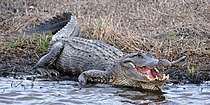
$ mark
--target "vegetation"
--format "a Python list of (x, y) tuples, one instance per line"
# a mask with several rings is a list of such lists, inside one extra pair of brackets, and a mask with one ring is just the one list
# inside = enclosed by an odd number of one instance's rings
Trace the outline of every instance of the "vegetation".
[(40, 54), (46, 53), (48, 49), (49, 43), (52, 37), (52, 35), (32, 35), (34, 36), (26, 37), (20, 37), (16, 39), (10, 40), (7, 42), (7, 46), (12, 48), (17, 47), (21, 48), (22, 49), (30, 48), (35, 50), (33, 51), (36, 53), (42, 53)]

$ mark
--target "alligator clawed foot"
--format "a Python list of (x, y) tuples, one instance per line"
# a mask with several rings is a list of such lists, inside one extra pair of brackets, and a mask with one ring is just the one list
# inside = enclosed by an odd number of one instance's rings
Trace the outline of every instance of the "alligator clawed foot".
[(46, 76), (49, 77), (50, 76), (51, 77), (55, 77), (59, 75), (59, 72), (55, 70), (42, 68), (36, 68), (35, 70), (33, 67), (30, 71), (29, 69), (29, 73), (33, 75), (37, 75), (38, 74), (42, 76)]
[(83, 73), (79, 75), (81, 76), (78, 77), (78, 84), (80, 89), (86, 85), (87, 84), (87, 80), (84, 74)]

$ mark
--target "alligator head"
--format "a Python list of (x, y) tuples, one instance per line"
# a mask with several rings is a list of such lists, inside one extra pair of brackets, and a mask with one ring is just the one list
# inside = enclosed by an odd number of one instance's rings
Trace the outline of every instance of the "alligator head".
[(157, 59), (152, 55), (148, 53), (132, 53), (126, 55), (120, 60), (121, 72), (121, 80), (118, 79), (118, 83), (116, 83), (117, 85), (120, 81), (120, 85), (135, 87), (152, 90), (161, 90), (162, 88), (162, 87), (167, 80), (169, 80), (169, 75), (159, 72), (158, 68), (162, 67), (171, 66), (171, 62), (166, 59)]

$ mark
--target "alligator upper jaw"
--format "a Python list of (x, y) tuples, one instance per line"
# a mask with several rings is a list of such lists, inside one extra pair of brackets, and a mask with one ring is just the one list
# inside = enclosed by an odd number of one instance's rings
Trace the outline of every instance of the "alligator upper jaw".
[(160, 73), (157, 68), (152, 68), (144, 66), (140, 67), (142, 66), (135, 66), (135, 68), (138, 72), (138, 74), (142, 76), (146, 76), (150, 81), (165, 81), (169, 80), (169, 75), (163, 74), (165, 73)]

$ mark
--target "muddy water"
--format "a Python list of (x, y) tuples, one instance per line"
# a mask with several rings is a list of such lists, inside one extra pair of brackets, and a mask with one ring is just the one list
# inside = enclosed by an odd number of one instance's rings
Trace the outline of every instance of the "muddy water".
[(12, 105), (10, 104), (21, 105), (38, 105), (42, 104), (46, 105), (63, 105), (76, 104), (95, 105), (93, 104), (100, 105), (125, 105), (148, 104), (153, 104), (151, 105), (161, 104), (172, 105), (170, 104), (180, 105), (178, 104), (184, 105), (188, 104), (192, 105), (196, 105), (203, 104), (201, 105), (210, 104), (210, 86), (208, 83), (198, 86), (193, 84), (183, 85), (175, 85), (169, 83), (165, 85), (163, 93), (145, 92), (141, 92), (136, 90), (132, 90), (127, 88), (123, 88), (113, 87), (109, 85), (99, 84), (89, 87), (81, 89), (77, 88), (77, 83), (74, 81), (47, 81), (39, 80), (33, 81), (21, 79), (6, 78), (0, 77), (0, 104), (2, 105), (7, 104)]

